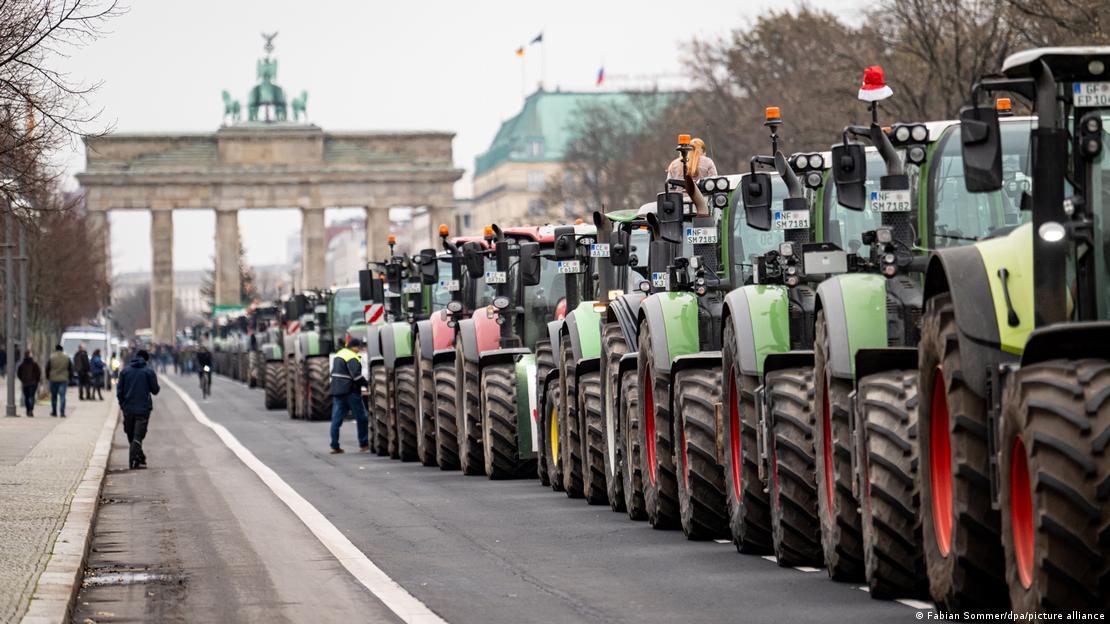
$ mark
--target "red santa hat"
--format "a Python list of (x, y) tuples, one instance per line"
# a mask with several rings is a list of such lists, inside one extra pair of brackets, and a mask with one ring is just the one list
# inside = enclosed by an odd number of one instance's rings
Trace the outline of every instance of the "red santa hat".
[(869, 66), (865, 69), (863, 83), (858, 93), (858, 98), (863, 101), (872, 102), (883, 100), (892, 96), (894, 91), (885, 83), (882, 66)]

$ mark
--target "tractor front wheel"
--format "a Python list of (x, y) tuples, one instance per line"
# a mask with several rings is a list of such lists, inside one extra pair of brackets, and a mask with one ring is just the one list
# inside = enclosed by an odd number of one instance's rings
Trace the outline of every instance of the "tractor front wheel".
[(729, 533), (723, 471), (716, 454), (716, 404), (720, 401), (721, 369), (716, 367), (708, 370), (694, 369), (682, 371), (675, 376), (675, 386), (677, 413), (674, 436), (678, 445), (675, 456), (678, 472), (677, 483), (681, 526), (685, 535), (691, 540), (703, 540), (724, 537)]
[(670, 406), (670, 388), (667, 380), (659, 378), (655, 369), (653, 344), (650, 327), (645, 321), (640, 331), (638, 369), (640, 405), (639, 415), (642, 426), (639, 436), (644, 453), (644, 468), (647, 477), (644, 481), (644, 491), (645, 507), (649, 522), (655, 529), (673, 529), (679, 527), (679, 512), (676, 471), (674, 461), (673, 421)]
[(371, 441), (372, 450), (379, 456), (389, 455), (389, 418), (388, 414), (389, 408), (387, 381), (387, 372), (384, 365), (380, 364), (371, 368), (371, 404), (373, 420), (373, 433)]
[(418, 408), (417, 403), (416, 371), (413, 364), (399, 366), (394, 372), (394, 386), (395, 390), (393, 403), (397, 428), (397, 445), (399, 458), (405, 462), (418, 460), (416, 421)]
[(601, 401), (601, 379), (599, 370), (582, 374), (578, 385), (579, 389), (578, 402), (580, 416), (579, 421), (583, 427), (583, 443), (582, 456), (584, 461), (583, 480), (583, 492), (587, 502), (591, 504), (599, 505), (608, 503), (608, 495), (606, 487), (605, 462), (605, 447), (602, 426)]
[(768, 472), (772, 517), (774, 551), (780, 566), (823, 566), (823, 554), (820, 536), (815, 469), (815, 451), (813, 437), (815, 422), (812, 406), (815, 389), (812, 367), (774, 370), (766, 375), (766, 391), (769, 397), (771, 452)]
[(559, 432), (561, 436), (560, 445), (563, 456), (561, 460), (563, 471), (562, 479), (566, 494), (569, 498), (581, 498), (584, 494), (583, 487), (582, 424), (578, 401), (579, 396), (574, 368), (575, 359), (569, 337), (563, 336), (560, 341), (560, 369), (561, 397), (558, 424)]
[(454, 363), (449, 361), (433, 365), (432, 375), (434, 383), (434, 420), (436, 428), (436, 462), (441, 470), (460, 470), (458, 442), (456, 372)]
[(620, 376), (621, 392), (621, 400), (618, 407), (619, 426), (623, 442), (621, 446), (623, 450), (621, 469), (626, 510), (631, 520), (640, 521), (647, 519), (644, 499), (643, 452), (641, 444), (639, 398), (639, 384), (635, 371), (629, 371)]
[(531, 461), (521, 459), (519, 454), (516, 369), (513, 363), (488, 365), (483, 371), (481, 382), (482, 432), (483, 451), (485, 472), (490, 479), (511, 479), (535, 475), (535, 467)]
[[(417, 454), (418, 460), (425, 466), (436, 466), (436, 430), (435, 407), (435, 385), (431, 360), (418, 356), (415, 361), (417, 366), (418, 396), (416, 415)], [(419, 336), (415, 342), (419, 345)]]
[(484, 475), (484, 461), (481, 434), (482, 429), (479, 393), (480, 372), (477, 363), (469, 361), (465, 358), (461, 337), (457, 340), (456, 355), (456, 372), (459, 385), (456, 389), (458, 435), (460, 468), (465, 475)]
[(281, 361), (271, 361), (265, 363), (265, 373), (266, 383), (264, 387), (264, 403), (266, 409), (282, 409), (286, 407), (286, 385), (285, 364)]
[(627, 510), (624, 491), (624, 454), (623, 433), (620, 428), (619, 413), (617, 397), (620, 386), (619, 365), (620, 359), (629, 350), (621, 327), (616, 321), (603, 324), (601, 339), (601, 428), (602, 456), (607, 497), (611, 508), (615, 513)]

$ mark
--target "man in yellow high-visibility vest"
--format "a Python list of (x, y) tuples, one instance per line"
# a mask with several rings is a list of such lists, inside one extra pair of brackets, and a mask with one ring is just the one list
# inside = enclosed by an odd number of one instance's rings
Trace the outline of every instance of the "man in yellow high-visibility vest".
[(361, 453), (369, 453), (368, 426), (368, 417), (359, 392), (360, 387), (367, 383), (362, 374), (362, 366), (358, 355), (362, 347), (362, 342), (357, 338), (351, 338), (346, 346), (337, 352), (332, 364), (331, 377), (332, 415), (330, 431), (331, 438), (330, 453), (336, 454), (344, 452), (339, 443), (339, 431), (345, 416), (350, 410), (356, 422), (358, 440)]

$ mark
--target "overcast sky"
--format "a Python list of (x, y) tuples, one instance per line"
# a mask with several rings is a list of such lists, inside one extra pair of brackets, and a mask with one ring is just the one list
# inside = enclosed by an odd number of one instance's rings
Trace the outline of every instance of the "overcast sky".
[[(415, 2), (346, 1), (132, 0), (127, 13), (109, 22), (106, 36), (59, 63), (73, 78), (102, 83), (91, 99), (103, 111), (101, 120), (119, 131), (214, 131), (221, 122), (223, 88), (244, 103), (255, 76), (255, 60), (263, 55), (261, 32), (277, 32), (274, 55), (279, 61), (278, 83), (292, 95), (308, 89), (309, 120), (327, 130), (428, 129), (455, 131), (455, 163), (468, 171), (456, 194), (469, 195), (469, 178), (475, 156), (485, 150), (501, 122), (518, 111), (522, 101), (521, 61), (513, 52), (543, 31), (547, 88), (595, 91), (594, 78), (603, 64), (608, 76), (673, 75), (680, 71), (684, 47), (695, 37), (716, 36), (750, 20), (767, 2), (708, 0), (690, 3), (622, 0), (499, 1), (422, 0)], [(298, 211), (240, 211), (240, 226), (249, 263), (260, 264), (286, 261), (286, 237), (300, 229)], [(112, 214), (113, 271), (118, 272), (150, 270), (149, 215), (142, 211)], [(210, 211), (175, 212), (175, 269), (201, 269), (212, 264), (214, 217)], [(534, 90), (541, 73), (541, 47), (529, 46), (524, 61), (526, 90)], [(810, 5), (854, 14), (860, 0), (813, 0)], [(72, 173), (85, 167), (80, 145), (63, 158)], [(642, 86), (609, 80), (603, 89)], [(328, 222), (344, 216), (340, 211), (329, 211)], [(672, 78), (665, 86), (683, 87)]]

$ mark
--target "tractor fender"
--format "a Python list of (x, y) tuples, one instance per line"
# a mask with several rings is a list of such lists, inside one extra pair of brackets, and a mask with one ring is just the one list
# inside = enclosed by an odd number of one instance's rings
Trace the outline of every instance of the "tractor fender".
[(366, 337), (366, 354), (371, 358), (381, 357), (380, 331), (381, 324), (373, 324), (367, 326)]
[(509, 348), (507, 349), (497, 349), (489, 351), (485, 351), (480, 354), (478, 361), (480, 371), (487, 366), (508, 363), (515, 363), (518, 358), (524, 355), (532, 353), (528, 348)]
[(457, 339), (462, 341), (464, 359), (470, 362), (478, 363), (479, 353), (477, 339), (474, 326), (472, 319), (463, 319), (459, 321), (457, 329)]
[(789, 368), (814, 368), (814, 352), (811, 350), (797, 350), (778, 353), (768, 354), (764, 361), (762, 369), (762, 375), (765, 376), (773, 372)]
[(394, 368), (400, 363), (396, 360), (406, 358), (411, 363), (413, 354), (412, 333), (412, 326), (405, 322), (394, 322), (386, 325), (380, 332), (383, 358), (386, 366), (390, 369)]
[[(561, 332), (563, 325), (563, 319), (559, 319), (547, 323), (547, 332), (554, 357), (556, 362), (558, 362), (558, 357), (557, 352), (559, 348)], [(557, 363), (555, 368), (558, 368)]]
[(429, 321), (431, 328), (430, 336), (433, 342), (433, 348), (428, 350), (428, 352), (437, 351), (443, 349), (449, 349), (453, 346), (455, 330), (449, 324), (450, 318), (449, 314), (445, 309), (434, 312)]
[[(633, 372), (638, 370), (638, 352), (628, 352), (622, 355), (618, 363), (618, 370), (617, 368), (618, 382), (625, 373)], [(622, 383), (616, 383), (615, 388), (617, 393), (616, 400), (618, 405), (622, 399), (621, 393), (622, 389)]]
[(617, 322), (623, 333), (626, 344), (635, 344), (638, 334), (637, 316), (644, 296), (641, 292), (623, 294), (610, 302), (606, 313), (606, 322)]
[(501, 329), (494, 318), (490, 318), (486, 307), (482, 307), (473, 312), (471, 316), (471, 326), (473, 329), (476, 342), (476, 346), (479, 353), (500, 348)]
[(600, 357), (600, 315), (592, 309), (593, 302), (582, 302), (564, 318), (560, 334), (569, 336), (573, 356), (576, 362), (585, 358)]
[(735, 337), (739, 372), (745, 375), (762, 376), (765, 372), (765, 360), (770, 354), (789, 352), (791, 344), (788, 299), (788, 292), (785, 287), (776, 285), (747, 285), (732, 291), (726, 295), (723, 314), (723, 323), (732, 323)]
[(601, 361), (599, 357), (594, 357), (592, 358), (585, 358), (576, 360), (574, 367), (574, 374), (576, 379), (587, 373), (600, 371), (600, 363)]
[(875, 274), (857, 274), (840, 274), (824, 281), (818, 287), (815, 311), (823, 311), (830, 343), (829, 366), (832, 374), (839, 378), (854, 379), (855, 352), (862, 348), (886, 348), (888, 344), (887, 333), (887, 286), (885, 277)]
[(886, 348), (860, 348), (855, 355), (855, 373), (857, 379), (862, 379), (867, 376), (878, 373), (896, 370), (916, 370), (918, 366), (918, 353), (916, 348), (908, 347), (890, 347)]
[(1106, 359), (1106, 348), (1110, 343), (1110, 321), (1093, 321), (1091, 322), (1062, 323), (1040, 328), (1031, 332), (1021, 358), (1022, 366), (1059, 358), (1075, 359), (1088, 358)]
[(664, 376), (669, 375), (673, 359), (680, 356), (696, 353), (700, 351), (699, 332), (698, 306), (696, 294), (682, 292), (665, 292), (651, 295), (645, 298), (641, 306), (640, 319), (641, 324), (646, 323), (651, 332), (655, 352), (651, 354), (653, 370)]
[(418, 344), (418, 353), (422, 359), (427, 359), (434, 351), (434, 345), (432, 320), (416, 321), (416, 332), (417, 340), (413, 341)]
[(721, 366), (722, 360), (722, 353), (719, 351), (706, 351), (693, 354), (676, 357), (673, 361), (671, 371), (672, 376), (676, 375), (680, 372), (684, 370), (696, 368), (711, 368)]

